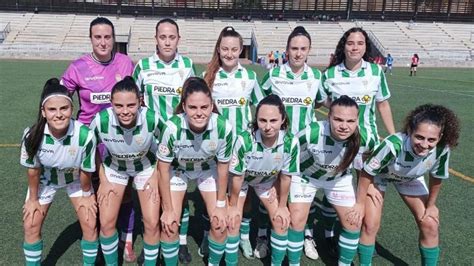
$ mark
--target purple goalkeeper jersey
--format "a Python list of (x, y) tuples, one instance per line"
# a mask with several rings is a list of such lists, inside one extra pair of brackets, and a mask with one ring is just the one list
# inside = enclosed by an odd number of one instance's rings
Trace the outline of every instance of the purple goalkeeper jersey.
[(72, 62), (63, 75), (61, 82), (71, 93), (78, 92), (79, 94), (80, 109), (78, 113), (78, 120), (83, 123), (89, 125), (96, 113), (110, 106), (110, 93), (113, 87), (117, 82), (122, 80), (126, 76), (132, 75), (133, 69), (133, 63), (129, 57), (123, 54), (115, 53), (114, 58), (107, 64), (102, 64), (94, 59), (91, 54), (87, 54)]

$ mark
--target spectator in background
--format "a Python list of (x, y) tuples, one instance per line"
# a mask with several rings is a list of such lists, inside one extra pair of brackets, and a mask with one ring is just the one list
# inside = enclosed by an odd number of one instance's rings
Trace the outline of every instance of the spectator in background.
[(269, 64), (272, 68), (274, 65), (275, 59), (273, 51), (270, 51), (269, 55), (268, 53), (269, 62)]
[(285, 64), (286, 64), (287, 60), (287, 55), (285, 51), (283, 51), (281, 56), (282, 60), (282, 63)]
[(274, 52), (274, 58), (275, 62), (274, 60), (275, 65), (273, 66), (278, 67), (279, 65), (279, 55), (280, 55), (278, 50)]

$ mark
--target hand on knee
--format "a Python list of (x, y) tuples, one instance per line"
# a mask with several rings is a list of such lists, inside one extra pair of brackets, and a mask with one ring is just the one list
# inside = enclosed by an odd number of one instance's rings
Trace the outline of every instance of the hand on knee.
[(437, 238), (439, 233), (439, 225), (437, 220), (429, 216), (420, 221), (419, 224), (420, 229), (421, 233), (426, 237), (424, 238)]

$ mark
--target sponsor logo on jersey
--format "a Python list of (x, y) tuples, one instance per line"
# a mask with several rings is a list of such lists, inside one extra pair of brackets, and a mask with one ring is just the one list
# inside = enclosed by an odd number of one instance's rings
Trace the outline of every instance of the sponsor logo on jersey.
[(105, 78), (102, 76), (92, 76), (90, 77), (85, 77), (85, 81), (91, 81), (102, 80)]
[(276, 80), (275, 83), (276, 85), (280, 84), (285, 85), (293, 85), (294, 83), (293, 81), (283, 80)]
[(233, 106), (241, 106), (245, 105), (246, 101), (246, 99), (242, 97), (240, 98), (219, 98), (216, 100), (217, 104), (217, 105), (222, 106), (228, 107)]
[(372, 97), (368, 95), (363, 95), (365, 96), (360, 97), (362, 96), (352, 96), (351, 98), (359, 104), (367, 104), (371, 101)]
[(102, 92), (96, 93), (92, 92), (94, 93), (90, 93), (90, 102), (94, 104), (105, 104), (110, 103), (111, 95), (111, 93), (109, 92)]
[(127, 160), (128, 159), (133, 160), (142, 158), (146, 153), (146, 151), (140, 151), (142, 152), (134, 153), (126, 153), (122, 154), (116, 153), (112, 153), (112, 156), (118, 159), (123, 159)]
[(202, 157), (198, 158), (200, 157), (188, 158), (180, 158), (180, 161), (187, 162), (201, 162), (208, 161), (214, 159), (215, 156), (211, 156), (206, 158), (204, 157)]
[(413, 167), (410, 165), (405, 165), (398, 161), (397, 160), (396, 165), (397, 165), (402, 168), (408, 169)]
[(319, 167), (326, 170), (334, 170), (336, 169), (338, 165), (324, 164), (319, 164)]
[(193, 149), (194, 147), (194, 145), (192, 144), (176, 144), (175, 147), (177, 149)]
[(297, 97), (281, 97), (283, 103), (285, 104), (289, 104), (308, 105), (310, 104), (306, 99), (310, 97), (305, 98)]
[(54, 150), (44, 149), (46, 148), (40, 148), (40, 150), (39, 148), (40, 152), (45, 153), (49, 153), (54, 154)]
[(142, 136), (138, 135), (137, 134), (134, 138), (136, 143), (141, 146), (142, 145), (144, 144), (144, 138)]
[(331, 86), (340, 85), (350, 85), (350, 82), (348, 81), (345, 81), (341, 82), (333, 82), (332, 81)]
[(247, 155), (246, 158), (248, 160), (259, 160), (263, 159), (263, 155)]
[(121, 139), (105, 138), (101, 139), (105, 142), (120, 143), (125, 143), (125, 141)]
[(65, 174), (73, 174), (78, 173), (79, 170), (76, 168), (66, 168), (62, 169), (59, 171)]
[(163, 76), (167, 74), (166, 72), (165, 72), (156, 71), (152, 72), (146, 74), (147, 77), (158, 76)]
[(227, 82), (215, 82), (214, 85), (214, 87), (220, 87), (227, 86), (230, 84)]
[(316, 148), (311, 148), (309, 149), (311, 153), (318, 155), (319, 154), (331, 154), (334, 152), (330, 150), (320, 150)]
[(153, 88), (153, 92), (156, 94), (174, 95), (175, 95), (179, 94), (176, 89), (172, 87), (162, 86), (154, 86)]
[(271, 176), (276, 174), (276, 171), (274, 170), (270, 171), (260, 170), (251, 170), (247, 169), (246, 172), (247, 175), (252, 176), (257, 176), (255, 177), (261, 176), (265, 177), (266, 176)]
[(158, 149), (160, 154), (166, 156), (170, 154), (170, 150), (169, 150), (168, 146), (162, 143), (160, 144)]

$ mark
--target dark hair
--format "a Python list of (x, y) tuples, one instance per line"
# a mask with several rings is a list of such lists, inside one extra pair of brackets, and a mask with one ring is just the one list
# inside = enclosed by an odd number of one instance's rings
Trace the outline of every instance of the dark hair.
[(39, 105), (39, 109), (36, 123), (31, 126), (24, 140), (25, 142), (25, 147), (29, 157), (35, 156), (38, 151), (40, 146), (43, 139), (45, 126), (47, 122), (45, 116), (44, 118), (42, 114), (43, 106), (43, 102), (48, 96), (55, 95), (63, 95), (69, 98), (72, 106), (72, 100), (68, 92), (67, 88), (60, 84), (59, 80), (56, 78), (50, 78), (45, 84), (43, 88)]
[[(183, 89), (181, 95), (180, 101), (176, 108), (174, 113), (177, 114), (184, 113), (184, 109), (183, 106), (185, 103), (188, 96), (196, 92), (201, 92), (208, 96), (210, 98), (211, 102), (213, 102), (212, 95), (212, 93), (206, 83), (202, 78), (196, 77), (190, 77), (184, 82), (183, 87)], [(215, 104), (213, 104), (213, 108), (212, 112), (217, 113), (218, 113), (217, 108)]]
[(163, 18), (165, 19), (161, 19), (156, 25), (155, 30), (156, 34), (158, 32), (158, 28), (161, 24), (168, 23), (173, 25), (177, 28), (176, 29), (179, 37), (179, 27), (175, 20), (174, 20), (170, 18)]
[(369, 61), (369, 58), (372, 52), (372, 45), (370, 40), (366, 31), (359, 27), (353, 27), (344, 33), (342, 37), (340, 39), (336, 47), (336, 49), (334, 53), (335, 55), (335, 60), (331, 62), (328, 68), (339, 64), (345, 61), (345, 55), (344, 51), (345, 49), (345, 45), (350, 34), (359, 32), (363, 34), (365, 38), (366, 48), (366, 50), (363, 56), (364, 61)]
[(415, 58), (419, 59), (418, 53), (417, 55), (415, 52), (414, 57), (417, 57)]
[(92, 28), (93, 26), (102, 24), (109, 25), (112, 29), (112, 35), (115, 42), (115, 31), (113, 23), (108, 19), (104, 17), (96, 17), (90, 24), (89, 33), (89, 37), (92, 38)]
[[(347, 140), (347, 144), (346, 151), (342, 159), (341, 163), (337, 166), (336, 171), (338, 173), (343, 171), (347, 169), (353, 161), (358, 153), (360, 145), (360, 135), (359, 128), (358, 125), (354, 132)], [(332, 102), (330, 106), (329, 111), (328, 117), (330, 117), (332, 113), (335, 106), (353, 107), (359, 110), (357, 103), (351, 98), (346, 95), (342, 95), (342, 96)]]
[(457, 147), (460, 130), (460, 122), (458, 118), (455, 113), (451, 110), (443, 106), (439, 105), (430, 104), (426, 104), (417, 107), (407, 115), (404, 122), (403, 133), (410, 134), (416, 130), (420, 123), (427, 123), (432, 124), (438, 126), (441, 130), (441, 138), (438, 145), (444, 146), (448, 146), (451, 148)]
[(111, 93), (111, 100), (116, 92), (129, 92), (135, 94), (138, 99), (140, 99), (140, 92), (134, 80), (131, 76), (126, 76), (124, 79), (116, 83), (113, 87)]
[(298, 26), (296, 27), (295, 27), (288, 37), (286, 46), (286, 50), (288, 50), (289, 46), (290, 43), (293, 38), (299, 36), (303, 36), (309, 39), (310, 46), (311, 48), (311, 39), (310, 35), (303, 26)]
[(267, 105), (276, 106), (278, 109), (280, 114), (281, 114), (283, 122), (280, 129), (285, 130), (287, 130), (289, 126), (289, 121), (284, 104), (279, 96), (274, 94), (270, 94), (261, 100), (257, 105), (254, 118), (250, 125), (252, 133), (255, 137), (255, 134), (258, 129), (258, 114), (260, 109), (263, 105)]
[(204, 79), (211, 90), (212, 91), (213, 86), (218, 69), (222, 66), (222, 63), (218, 51), (223, 37), (234, 37), (239, 39), (240, 46), (241, 50), (243, 47), (243, 39), (241, 35), (231, 26), (227, 26), (221, 31), (216, 43), (211, 61), (208, 63), (207, 68)]

